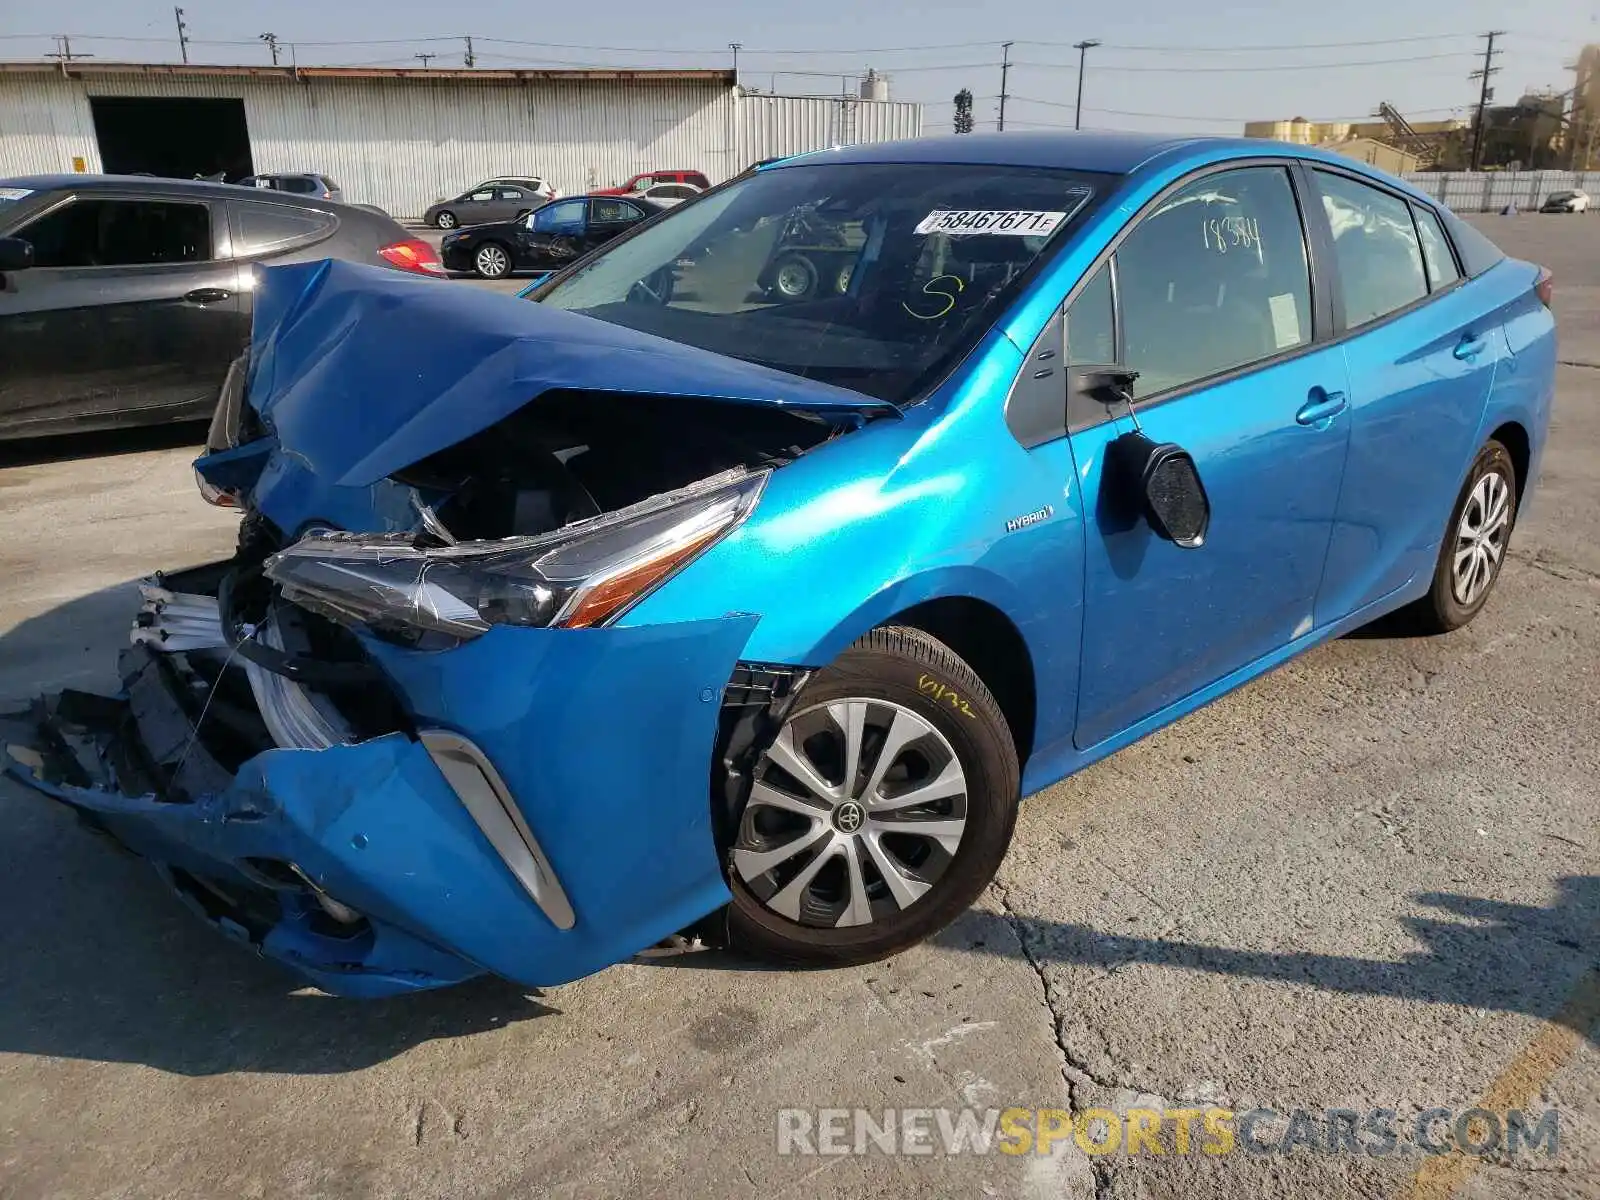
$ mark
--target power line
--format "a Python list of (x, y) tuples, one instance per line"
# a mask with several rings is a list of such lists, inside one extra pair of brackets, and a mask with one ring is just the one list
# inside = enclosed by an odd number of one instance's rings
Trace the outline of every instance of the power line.
[[(1083, 111), (1097, 114), (1163, 120), (1241, 124), (1262, 119), (1258, 116), (1233, 116), (1165, 113), (1125, 110), (1111, 110), (1087, 107)], [(1336, 116), (1307, 118), (1314, 124), (1377, 122), (1377, 118), (1372, 113), (1356, 116)], [(1052, 108), (1072, 110), (1077, 107), (1072, 103), (1018, 95), (1011, 95), (1012, 102), (1041, 105)], [(1420, 116), (1445, 114), (1457, 111), (1463, 106), (1455, 105), (1428, 109), (1407, 109), (1409, 115)], [(1067, 128), (1071, 126), (1061, 125), (1053, 127)]]
[[(1137, 45), (1118, 43), (1104, 43), (1104, 49), (1110, 51), (1207, 54), (1230, 53), (1275, 52), (1298, 50), (1359, 48), (1423, 42), (1436, 42), (1450, 38), (1463, 38), (1475, 36), (1469, 32), (1355, 41), (1269, 45), (1254, 44), (1248, 45), (1206, 46), (1188, 45)], [(1075, 47), (1075, 43), (1053, 42), (1027, 40), (1021, 44), (1064, 48)]]
[[(1115, 69), (1118, 74), (1137, 72), (1172, 74), (1213, 73), (1240, 73), (1329, 70), (1413, 63), (1448, 59), (1477, 58), (1475, 53), (1458, 52), (1453, 53), (1384, 59), (1319, 63), (1279, 64), (1268, 66), (1224, 66), (1202, 67), (1134, 66), (1118, 65)], [(1076, 71), (1076, 65), (1067, 63), (1019, 62), (1013, 66), (1029, 68)]]

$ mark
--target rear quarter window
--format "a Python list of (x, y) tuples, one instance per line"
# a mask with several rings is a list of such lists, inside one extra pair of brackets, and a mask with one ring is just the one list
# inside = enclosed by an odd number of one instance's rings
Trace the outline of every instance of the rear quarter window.
[(237, 234), (234, 251), (236, 257), (246, 257), (285, 250), (311, 244), (331, 234), (338, 223), (331, 214), (281, 205), (260, 203), (235, 204)]
[(1489, 238), (1472, 225), (1448, 210), (1442, 210), (1441, 215), (1446, 229), (1457, 249), (1465, 274), (1469, 277), (1476, 277), (1503, 261), (1506, 256)]

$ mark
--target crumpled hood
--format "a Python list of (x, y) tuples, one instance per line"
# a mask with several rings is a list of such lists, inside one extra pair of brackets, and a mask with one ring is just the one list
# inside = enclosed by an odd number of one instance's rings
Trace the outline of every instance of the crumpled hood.
[(259, 270), (255, 295), (249, 399), (277, 435), (279, 446), (324, 480), (361, 488), (487, 428), (547, 392), (560, 389), (691, 396), (800, 410), (838, 419), (898, 412), (885, 401), (482, 288), (410, 276), (393, 270), (329, 260)]

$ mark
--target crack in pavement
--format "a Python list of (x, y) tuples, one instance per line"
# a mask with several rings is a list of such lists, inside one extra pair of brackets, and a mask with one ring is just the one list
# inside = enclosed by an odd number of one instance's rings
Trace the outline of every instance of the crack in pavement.
[(1583, 582), (1600, 581), (1600, 573), (1573, 563), (1541, 557), (1536, 553), (1520, 552), (1513, 550), (1506, 555), (1510, 560), (1563, 580), (1571, 582)]
[[(1071, 1050), (1063, 1033), (1065, 1016), (1059, 1009), (1055, 992), (1042, 963), (1030, 941), (1025, 921), (1011, 903), (1008, 886), (997, 877), (991, 885), (999, 901), (1003, 916), (1017, 938), (1024, 959), (1040, 981), (1042, 1006), (1048, 1017), (1052, 1039), (1058, 1052), (1059, 1064), (1066, 1090), (1068, 1110), (1075, 1122), (1086, 1107), (1080, 1100), (1079, 1089), (1090, 1083), (1113, 1091), (1130, 1085), (1097, 1077)], [(1090, 1159), (1095, 1200), (1110, 1200), (1113, 1170), (1109, 1162), (1098, 1156)]]

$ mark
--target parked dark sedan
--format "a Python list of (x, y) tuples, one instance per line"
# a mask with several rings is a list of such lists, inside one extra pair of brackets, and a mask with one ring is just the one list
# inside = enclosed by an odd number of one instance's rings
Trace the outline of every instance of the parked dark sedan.
[(595, 196), (558, 200), (516, 221), (479, 225), (449, 234), (443, 239), (441, 253), (444, 265), (451, 270), (472, 272), (489, 279), (503, 278), (516, 270), (551, 270), (560, 268), (666, 207), (642, 199)]
[(137, 177), (70, 175), (0, 179), (0, 439), (204, 418), (212, 411), (229, 364), (242, 350), (249, 335), (255, 265), (338, 258), (436, 275), (443, 270), (433, 249), (389, 218), (344, 205), (273, 191), (250, 192), (231, 185)]

